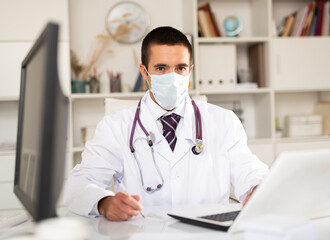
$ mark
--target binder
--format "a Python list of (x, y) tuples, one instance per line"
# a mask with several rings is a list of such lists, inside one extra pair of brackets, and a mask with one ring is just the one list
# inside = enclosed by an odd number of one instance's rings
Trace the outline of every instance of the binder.
[(230, 90), (235, 88), (237, 83), (236, 70), (236, 46), (233, 44), (207, 44), (199, 46), (199, 65), (200, 77), (199, 81), (200, 91), (204, 93), (209, 93), (226, 90)]

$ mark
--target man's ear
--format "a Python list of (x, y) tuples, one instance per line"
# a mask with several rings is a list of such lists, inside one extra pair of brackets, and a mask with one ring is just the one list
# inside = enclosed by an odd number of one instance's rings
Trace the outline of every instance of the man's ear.
[(144, 65), (142, 64), (141, 63), (139, 67), (140, 71), (141, 75), (142, 75), (143, 79), (148, 80), (148, 76)]
[(190, 66), (189, 73), (191, 73), (193, 69), (194, 65), (192, 63)]

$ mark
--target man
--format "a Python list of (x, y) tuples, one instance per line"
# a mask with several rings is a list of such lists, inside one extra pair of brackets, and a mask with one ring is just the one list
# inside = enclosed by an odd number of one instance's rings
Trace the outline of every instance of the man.
[[(93, 140), (88, 142), (82, 156), (82, 162), (73, 169), (65, 190), (65, 201), (69, 209), (81, 215), (92, 216), (103, 215), (110, 220), (117, 221), (126, 220), (137, 215), (144, 205), (168, 205), (229, 203), (230, 185), (234, 184), (236, 197), (242, 202), (250, 197), (255, 187), (268, 175), (268, 168), (251, 153), (246, 142), (247, 138), (241, 123), (233, 112), (205, 102), (195, 101), (201, 116), (202, 135), (198, 131), (198, 114), (188, 94), (189, 75), (192, 71), (192, 48), (185, 35), (172, 27), (160, 27), (151, 31), (144, 39), (142, 45), (140, 72), (149, 85), (149, 89), (141, 100), (140, 106), (121, 110), (104, 117), (97, 127)], [(126, 185), (127, 192), (114, 193), (108, 190), (112, 177)], [(197, 137), (204, 142), (199, 149), (194, 148), (199, 141)]]

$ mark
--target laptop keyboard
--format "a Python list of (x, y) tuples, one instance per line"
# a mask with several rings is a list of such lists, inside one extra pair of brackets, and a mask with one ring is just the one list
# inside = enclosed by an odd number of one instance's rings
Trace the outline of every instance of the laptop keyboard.
[(235, 220), (238, 215), (240, 211), (232, 211), (234, 212), (229, 212), (218, 214), (204, 216), (198, 217), (200, 218), (209, 219), (207, 220), (212, 220), (220, 222), (231, 221)]

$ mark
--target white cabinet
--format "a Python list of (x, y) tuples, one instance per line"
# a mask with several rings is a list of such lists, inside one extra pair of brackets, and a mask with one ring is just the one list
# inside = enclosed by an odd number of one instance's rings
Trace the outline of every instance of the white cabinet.
[(313, 89), (318, 90), (326, 88), (330, 90), (330, 70), (329, 66), (330, 58), (330, 39), (327, 37), (320, 37), (318, 38), (309, 37), (305, 38), (293, 38), (273, 39), (273, 51), (274, 75), (273, 88), (276, 90), (282, 90), (293, 89), (297, 90), (302, 89)]
[(12, 42), (0, 41), (0, 63), (1, 67), (0, 76), (0, 82), (1, 86), (0, 91), (0, 95), (2, 98), (7, 97), (14, 97), (18, 98), (19, 97), (21, 68), (21, 64), (24, 58), (31, 47), (33, 43), (32, 41), (26, 42)]

